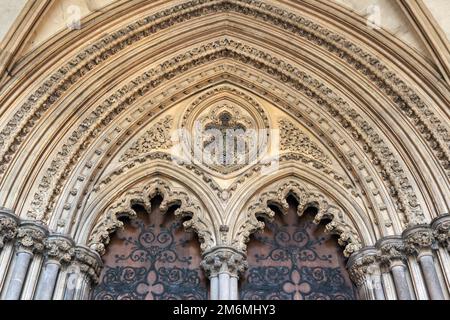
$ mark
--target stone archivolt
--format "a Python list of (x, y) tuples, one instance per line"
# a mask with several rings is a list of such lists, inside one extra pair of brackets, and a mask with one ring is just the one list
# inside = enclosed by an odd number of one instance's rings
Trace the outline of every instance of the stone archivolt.
[(154, 125), (147, 131), (136, 141), (126, 151), (119, 160), (120, 162), (127, 161), (138, 156), (140, 156), (146, 153), (160, 149), (170, 149), (172, 146), (172, 139), (170, 133), (171, 128), (173, 123), (173, 118), (170, 116), (168, 116), (163, 119), (159, 121)]
[[(46, 264), (56, 263), (64, 273), (67, 266), (77, 266), (87, 283), (96, 283), (101, 269), (101, 259), (112, 233), (123, 226), (122, 217), (136, 218), (133, 205), (141, 205), (149, 211), (152, 198), (160, 194), (162, 213), (176, 205), (175, 215), (184, 221), (184, 228), (197, 233), (204, 257), (202, 265), (210, 279), (227, 274), (230, 278), (223, 284), (237, 287), (237, 278), (246, 268), (245, 254), (247, 242), (253, 233), (264, 228), (261, 216), (271, 221), (275, 213), (269, 206), (275, 205), (286, 214), (288, 195), (297, 198), (299, 216), (310, 206), (317, 208), (315, 224), (327, 219), (326, 230), (337, 235), (346, 255), (350, 257), (348, 269), (355, 284), (366, 291), (362, 296), (382, 298), (385, 294), (369, 286), (379, 280), (378, 268), (394, 280), (398, 297), (404, 297), (408, 263), (419, 263), (425, 278), (422, 282), (413, 274), (418, 296), (443, 297), (433, 265), (433, 259), (448, 259), (450, 223), (447, 215), (439, 215), (448, 208), (450, 165), (450, 131), (445, 112), (440, 110), (450, 99), (431, 74), (422, 72), (427, 66), (412, 67), (411, 61), (422, 61), (413, 53), (398, 52), (395, 57), (384, 47), (382, 35), (361, 42), (340, 26), (327, 27), (328, 13), (322, 12), (321, 5), (305, 1), (309, 9), (301, 16), (302, 7), (288, 1), (282, 5), (270, 0), (193, 0), (171, 5), (118, 29), (115, 15), (101, 14), (112, 19), (105, 36), (101, 35), (86, 48), (69, 49), (57, 67), (46, 68), (54, 60), (43, 54), (42, 72), (33, 59), (23, 72), (17, 73), (0, 93), (3, 109), (0, 136), (0, 170), (1, 202), (15, 205), (28, 222), (0, 209), (0, 252), (5, 254), (20, 253), (22, 263), (42, 254)], [(272, 162), (240, 166), (219, 164), (208, 167), (191, 163), (170, 153), (172, 147), (171, 132), (184, 127), (191, 131), (196, 120), (206, 129), (230, 125), (244, 130), (281, 128), (281, 154), (278, 160), (284, 173), (263, 186), (261, 174)], [(225, 17), (230, 24), (246, 31), (238, 35), (233, 29), (200, 35), (203, 28), (188, 30), (190, 23), (202, 22), (205, 16)], [(266, 26), (266, 36), (249, 40), (247, 33), (253, 30), (240, 19), (244, 16)], [(149, 128), (129, 144), (122, 144), (123, 140), (130, 141), (131, 119), (139, 118), (136, 122), (150, 124)], [(108, 79), (124, 71), (108, 89), (87, 87), (87, 83)], [(183, 30), (191, 39), (181, 50), (177, 44), (178, 30)], [(75, 39), (72, 33), (48, 45), (50, 50)], [(31, 90), (24, 79), (32, 73), (43, 82)], [(118, 72), (108, 65), (125, 57), (131, 50), (130, 58)], [(67, 110), (57, 115), (66, 103), (83, 113), (77, 120)], [(127, 186), (125, 191), (106, 195), (118, 181)], [(108, 131), (123, 131), (120, 142), (105, 137)], [(85, 108), (76, 96), (77, 91), (88, 91)], [(9, 269), (9, 255), (0, 259), (0, 272)], [(71, 236), (57, 234), (51, 231), (57, 220), (60, 227)], [(38, 132), (50, 132), (56, 143), (44, 141)], [(153, 163), (165, 165), (148, 174), (144, 170)], [(143, 103), (158, 98), (159, 91), (166, 101), (159, 104)], [(178, 166), (176, 179), (167, 169), (171, 164)], [(81, 298), (89, 289), (77, 290), (74, 297)], [(168, 108), (177, 108), (176, 102), (184, 105), (168, 115)], [(366, 95), (358, 89), (367, 86), (372, 92)], [(169, 53), (167, 58), (156, 54), (158, 50)], [(350, 71), (343, 80), (339, 78), (343, 70)], [(385, 237), (407, 229), (401, 236)], [(312, 137), (301, 128), (311, 127)], [(450, 269), (443, 263), (443, 273), (449, 273)], [(305, 53), (296, 49), (305, 43)], [(136, 132), (148, 127), (135, 125)], [(75, 244), (72, 237), (88, 245)], [(275, 84), (278, 90), (268, 90), (271, 84)], [(301, 99), (310, 107), (301, 108)], [(338, 65), (327, 70), (327, 63)], [(12, 185), (17, 176), (20, 186)], [(59, 119), (55, 125), (46, 120)], [(276, 109), (274, 118), (268, 110)], [(417, 162), (412, 151), (419, 153)], [(325, 184), (312, 183), (314, 178)], [(361, 226), (362, 220), (372, 225)], [(285, 174), (291, 164), (292, 172)], [(440, 216), (428, 224), (430, 218)]]
[(311, 190), (295, 181), (291, 180), (287, 180), (276, 184), (252, 201), (246, 212), (244, 220), (239, 224), (237, 233), (233, 235), (233, 245), (243, 251), (246, 249), (246, 244), (249, 240), (251, 234), (264, 228), (264, 223), (257, 218), (263, 216), (271, 221), (276, 213), (268, 205), (274, 205), (278, 207), (284, 215), (286, 214), (289, 207), (287, 200), (287, 196), (291, 195), (298, 201), (297, 213), (300, 217), (308, 207), (314, 207), (318, 210), (313, 222), (320, 223), (323, 219), (332, 220), (326, 226), (326, 230), (339, 235), (339, 244), (345, 247), (344, 254), (348, 256), (362, 248), (362, 244), (360, 238), (352, 222), (348, 219), (348, 215), (341, 212), (338, 206), (326, 196), (320, 192)]
[(213, 223), (207, 219), (197, 199), (193, 196), (172, 186), (166, 182), (160, 179), (155, 179), (149, 183), (144, 187), (137, 187), (128, 191), (105, 210), (104, 214), (100, 216), (91, 233), (89, 240), (89, 247), (103, 255), (106, 247), (110, 240), (110, 234), (123, 227), (123, 222), (119, 220), (122, 217), (135, 218), (137, 215), (133, 208), (134, 205), (142, 205), (149, 213), (151, 210), (151, 199), (157, 195), (162, 196), (163, 200), (160, 206), (161, 213), (165, 213), (170, 207), (175, 205), (179, 206), (174, 213), (180, 219), (189, 218), (183, 222), (184, 229), (194, 231), (198, 234), (202, 250), (209, 248), (214, 245), (213, 233), (211, 230)]
[[(188, 55), (181, 55), (174, 59), (175, 65), (169, 69), (151, 70), (138, 80), (134, 80), (134, 87), (141, 87), (140, 91), (135, 89), (131, 97), (125, 93), (132, 89), (128, 86), (116, 98), (107, 100), (106, 104), (110, 105), (120, 97), (129, 96), (113, 112), (125, 109), (125, 104), (132, 103), (142, 94), (142, 90), (149, 90), (149, 83), (155, 87), (165, 80), (165, 72), (178, 72), (193, 65), (197, 66), (199, 62), (213, 61), (219, 58), (230, 58), (245, 62), (261, 69), (265, 68), (268, 72), (297, 89), (312, 97), (321, 107), (333, 117), (361, 144), (365, 151), (371, 158), (374, 165), (380, 167), (383, 178), (391, 192), (391, 196), (396, 199), (399, 209), (405, 212), (405, 219), (411, 224), (422, 221), (424, 217), (414, 190), (404, 169), (395, 155), (384, 142), (374, 128), (355, 110), (350, 108), (347, 102), (338, 97), (322, 83), (294, 67), (254, 48), (229, 39), (223, 39), (194, 50)], [(68, 171), (81, 155), (77, 151), (71, 160), (64, 159), (70, 154), (65, 152), (60, 152), (42, 180), (31, 204), (32, 210), (29, 214), (30, 218), (36, 218), (41, 219), (47, 216), (54, 205), (56, 197), (62, 187), (62, 183), (65, 178), (64, 172)], [(79, 132), (84, 132), (90, 126), (86, 123), (82, 123), (80, 131), (75, 131), (68, 144), (62, 148), (67, 151), (72, 150), (76, 145), (81, 148)], [(93, 123), (98, 122), (98, 117), (105, 108), (98, 107), (98, 113), (94, 113), (88, 122)], [(261, 64), (261, 59), (253, 60), (252, 55), (265, 57), (267, 65)], [(183, 68), (178, 67), (187, 56), (190, 60)], [(196, 54), (202, 54), (202, 58), (194, 63)], [(150, 81), (152, 75), (156, 76), (160, 80)], [(59, 175), (57, 185), (50, 189)], [(137, 85), (144, 82), (148, 83), (142, 87)], [(50, 195), (50, 199), (45, 201), (46, 195)], [(92, 134), (85, 136), (92, 140)], [(68, 165), (59, 166), (67, 161)]]

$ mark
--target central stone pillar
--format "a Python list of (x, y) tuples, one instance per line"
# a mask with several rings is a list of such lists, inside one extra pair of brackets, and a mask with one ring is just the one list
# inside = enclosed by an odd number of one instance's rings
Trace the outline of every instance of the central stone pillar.
[(384, 238), (376, 243), (380, 251), (380, 260), (382, 265), (390, 270), (393, 278), (398, 300), (412, 300), (412, 290), (407, 279), (408, 275), (406, 264), (406, 258), (405, 247), (402, 238), (398, 236), (392, 236)]
[(440, 280), (435, 267), (433, 252), (433, 243), (434, 237), (432, 232), (428, 225), (419, 225), (406, 229), (403, 233), (403, 237), (405, 240), (405, 246), (409, 253), (416, 255), (421, 268), (423, 276), (429, 295), (432, 300), (443, 300), (445, 299), (442, 287), (441, 286)]
[(244, 253), (231, 247), (216, 247), (206, 252), (201, 264), (210, 280), (210, 296), (211, 300), (236, 300), (239, 298), (238, 287), (239, 276), (246, 270), (247, 264)]
[(74, 244), (71, 239), (62, 235), (52, 235), (46, 240), (45, 247), (46, 250), (45, 255), (45, 260), (43, 270), (37, 286), (35, 300), (49, 300), (52, 298), (58, 275), (62, 265), (66, 265), (71, 261), (74, 254)]
[(381, 282), (381, 273), (379, 264), (377, 258), (377, 249), (373, 247), (367, 247), (350, 256), (347, 267), (351, 278), (358, 288), (360, 298), (368, 300), (385, 300), (385, 296), (382, 283)]

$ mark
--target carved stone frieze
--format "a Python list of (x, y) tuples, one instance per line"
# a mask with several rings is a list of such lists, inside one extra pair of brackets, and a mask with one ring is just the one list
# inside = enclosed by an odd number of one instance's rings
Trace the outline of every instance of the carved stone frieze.
[(12, 240), (16, 237), (18, 229), (18, 217), (14, 215), (14, 214), (2, 209), (0, 209), (0, 250), (3, 248), (6, 243)]
[(306, 156), (314, 159), (327, 165), (331, 165), (332, 163), (331, 159), (324, 153), (324, 151), (303, 132), (297, 127), (293, 123), (286, 119), (282, 119), (279, 121), (280, 137), (280, 147), (281, 151), (289, 151), (302, 154)]
[(317, 213), (314, 220), (315, 223), (319, 223), (324, 219), (331, 220), (326, 226), (327, 232), (336, 233), (339, 237), (339, 244), (345, 247), (344, 251), (344, 255), (349, 256), (361, 248), (361, 241), (356, 230), (345, 215), (338, 208), (335, 204), (324, 195), (319, 192), (309, 190), (304, 186), (293, 180), (285, 180), (271, 187), (269, 191), (265, 191), (253, 201), (247, 210), (245, 218), (239, 227), (238, 231), (234, 236), (234, 240), (231, 244), (240, 250), (245, 251), (247, 243), (251, 234), (264, 228), (265, 224), (257, 218), (262, 216), (271, 221), (276, 213), (268, 205), (277, 206), (285, 214), (289, 207), (288, 203), (286, 199), (290, 195), (294, 196), (299, 204), (297, 210), (298, 215), (302, 215), (305, 209), (310, 206), (317, 208)]
[(167, 116), (155, 124), (138, 139), (122, 156), (119, 161), (121, 162), (129, 160), (133, 158), (157, 149), (170, 149), (172, 146), (172, 142), (170, 130), (172, 126), (173, 122), (173, 116)]
[(96, 251), (102, 256), (105, 252), (105, 248), (110, 240), (110, 234), (118, 229), (123, 227), (123, 223), (119, 218), (125, 216), (132, 218), (136, 217), (136, 213), (133, 208), (133, 205), (138, 204), (142, 205), (149, 212), (151, 208), (151, 200), (155, 195), (160, 195), (163, 199), (160, 205), (161, 212), (165, 213), (171, 206), (175, 205), (180, 206), (174, 211), (174, 215), (182, 219), (187, 218), (183, 223), (185, 230), (190, 230), (196, 232), (201, 243), (201, 249), (205, 250), (214, 244), (213, 231), (211, 230), (212, 222), (206, 221), (206, 217), (197, 199), (186, 192), (174, 188), (168, 183), (160, 179), (154, 179), (144, 187), (136, 188), (128, 191), (106, 209), (104, 214), (99, 217), (98, 221), (90, 234), (89, 243), (90, 248)]

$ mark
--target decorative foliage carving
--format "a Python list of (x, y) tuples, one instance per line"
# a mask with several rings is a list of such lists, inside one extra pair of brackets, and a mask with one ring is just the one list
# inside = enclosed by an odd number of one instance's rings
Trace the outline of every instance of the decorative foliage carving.
[(0, 211), (0, 249), (2, 249), (6, 243), (12, 240), (16, 237), (17, 233), (18, 225), (18, 219), (12, 214), (6, 212)]
[(49, 260), (57, 261), (59, 263), (66, 264), (72, 261), (73, 256), (74, 258), (75, 250), (74, 245), (72, 240), (66, 237), (55, 235), (50, 235), (45, 241), (45, 250), (46, 248), (45, 254)]
[(436, 240), (445, 248), (446, 248), (450, 249), (450, 214), (445, 214), (447, 215), (443, 215), (437, 219), (432, 223), (433, 234)]
[(122, 156), (119, 161), (122, 162), (149, 152), (156, 149), (170, 149), (172, 146), (172, 142), (170, 132), (171, 127), (173, 123), (173, 119), (172, 116), (167, 116), (159, 121), (154, 125), (139, 138)]
[(282, 151), (289, 151), (302, 154), (306, 156), (314, 159), (327, 165), (332, 165), (331, 159), (325, 154), (323, 150), (304, 133), (291, 122), (286, 119), (282, 119), (279, 121), (280, 135), (280, 146)]
[(75, 262), (80, 266), (80, 271), (87, 276), (90, 280), (94, 284), (98, 283), (99, 277), (103, 264), (100, 257), (95, 253), (91, 251), (91, 249), (80, 246), (75, 247)]
[(43, 251), (45, 247), (45, 241), (47, 237), (48, 232), (43, 225), (38, 222), (25, 221), (21, 224), (18, 230), (16, 238), (16, 246), (19, 248), (17, 249), (33, 253), (38, 252), (38, 253)]
[(245, 257), (245, 253), (239, 251), (231, 247), (216, 247), (212, 252), (208, 252), (201, 263), (202, 268), (204, 269), (208, 277), (216, 276), (220, 272), (227, 272), (236, 276), (240, 276), (248, 268), (248, 264)]
[(433, 245), (434, 239), (432, 231), (427, 225), (421, 225), (423, 226), (418, 226), (405, 230), (403, 237), (404, 237), (405, 248), (408, 253), (413, 254), (419, 254), (422, 250), (426, 250), (431, 249), (432, 245)]
[(118, 229), (123, 227), (123, 222), (118, 219), (123, 216), (131, 218), (136, 218), (136, 213), (132, 207), (136, 204), (142, 205), (147, 211), (151, 211), (151, 199), (158, 194), (164, 198), (160, 206), (161, 212), (165, 213), (169, 207), (176, 205), (180, 207), (174, 213), (177, 218), (188, 218), (189, 220), (183, 222), (184, 229), (196, 232), (201, 243), (201, 249), (205, 250), (214, 244), (213, 234), (207, 227), (208, 224), (204, 221), (205, 217), (197, 200), (185, 192), (173, 188), (167, 183), (160, 179), (155, 179), (149, 183), (146, 187), (139, 189), (133, 189), (124, 194), (121, 198), (110, 206), (101, 217), (93, 229), (89, 241), (89, 246), (101, 255), (105, 253), (105, 247), (110, 241), (109, 235)]
[(234, 238), (233, 245), (244, 251), (247, 243), (251, 234), (264, 228), (265, 224), (258, 220), (258, 216), (264, 216), (271, 222), (276, 212), (269, 208), (270, 204), (276, 206), (285, 214), (289, 207), (287, 197), (292, 194), (298, 202), (297, 213), (300, 217), (307, 207), (314, 207), (318, 210), (314, 220), (315, 223), (319, 223), (324, 219), (332, 220), (326, 226), (326, 231), (339, 235), (339, 244), (345, 246), (344, 255), (348, 256), (361, 248), (361, 243), (358, 234), (354, 228), (337, 206), (327, 199), (327, 197), (320, 193), (315, 191), (311, 191), (297, 182), (292, 180), (287, 180), (279, 183), (269, 190), (262, 193), (247, 210), (245, 219)]
[(358, 287), (362, 286), (366, 281), (370, 281), (370, 275), (374, 274), (378, 268), (377, 267), (377, 263), (376, 256), (371, 254), (372, 255), (365, 255), (361, 257), (356, 259), (351, 265), (349, 269), (349, 273), (352, 280)]
[(401, 237), (397, 237), (393, 238), (388, 237), (381, 240), (378, 246), (379, 251), (377, 257), (382, 265), (389, 267), (394, 263), (405, 263), (407, 255), (406, 254), (406, 250), (405, 245)]

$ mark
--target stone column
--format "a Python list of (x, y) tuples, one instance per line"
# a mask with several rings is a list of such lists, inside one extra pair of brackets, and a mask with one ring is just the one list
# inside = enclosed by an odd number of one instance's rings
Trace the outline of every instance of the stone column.
[(44, 248), (44, 242), (48, 232), (46, 228), (40, 222), (34, 221), (25, 221), (20, 224), (17, 235), (16, 246), (16, 252), (14, 264), (12, 271), (12, 275), (6, 292), (5, 299), (8, 300), (19, 300), (28, 269), (34, 254), (42, 252)]
[(50, 235), (45, 243), (45, 260), (43, 270), (40, 277), (36, 291), (35, 300), (49, 300), (52, 298), (58, 275), (62, 265), (67, 265), (72, 260), (74, 253), (74, 242), (69, 238), (62, 235)]
[(239, 299), (238, 286), (239, 275), (248, 267), (245, 258), (245, 254), (231, 247), (217, 247), (204, 254), (204, 258), (201, 264), (210, 280), (210, 294), (211, 300), (235, 300)]
[(347, 267), (351, 278), (358, 288), (360, 298), (363, 298), (367, 300), (385, 300), (385, 297), (383, 287), (381, 280), (381, 273), (377, 258), (377, 250), (373, 247), (366, 247), (353, 254), (349, 259)]
[(66, 284), (66, 290), (64, 294), (64, 300), (85, 300), (89, 299), (92, 287), (94, 285), (98, 283), (101, 270), (103, 264), (100, 255), (95, 251), (85, 246), (80, 245), (75, 247), (75, 255), (68, 269), (68, 278)]
[(412, 300), (412, 291), (408, 283), (407, 278), (408, 275), (406, 265), (406, 256), (405, 249), (402, 238), (398, 236), (389, 236), (391, 237), (386, 237), (377, 242), (377, 246), (380, 252), (379, 255), (380, 261), (382, 265), (390, 270), (393, 278), (398, 300)]
[(0, 252), (4, 245), (8, 242), (12, 241), (16, 237), (18, 228), (19, 221), (18, 217), (11, 212), (3, 208), (0, 208)]
[(434, 265), (433, 249), (432, 247), (434, 239), (431, 229), (426, 225), (419, 225), (407, 229), (403, 232), (403, 236), (406, 248), (409, 253), (417, 256), (429, 295), (432, 300), (444, 300), (444, 295), (438, 275)]

